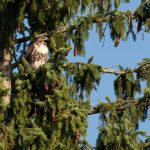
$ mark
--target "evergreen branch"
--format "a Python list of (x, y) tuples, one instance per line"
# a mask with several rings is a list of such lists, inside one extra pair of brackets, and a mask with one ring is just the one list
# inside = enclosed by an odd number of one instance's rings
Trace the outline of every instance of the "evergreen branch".
[[(102, 18), (103, 22), (108, 22), (110, 18), (116, 11), (117, 10), (112, 10), (114, 11), (111, 11), (107, 14), (104, 16), (103, 16), (100, 14), (96, 14), (92, 16), (89, 15), (88, 17), (84, 16), (81, 16), (79, 17), (85, 20), (89, 20), (90, 17), (92, 21), (92, 23), (97, 23), (101, 21)], [(82, 20), (81, 22), (76, 24), (76, 25), (67, 26), (61, 27), (56, 30), (56, 33), (59, 34), (72, 31), (78, 28), (82, 23)], [(45, 33), (44, 33), (36, 35), (29, 36), (17, 39), (15, 41), (16, 45), (18, 43), (22, 43), (38, 37), (39, 36), (44, 35), (42, 34), (51, 36), (53, 34), (51, 33), (47, 33), (49, 32)], [(119, 13), (124, 15), (126, 17), (130, 17), (130, 19), (135, 20), (139, 17), (138, 10), (138, 9), (133, 12), (134, 13), (129, 13), (129, 11), (125, 12), (119, 12)], [(148, 4), (148, 1), (146, 1), (142, 3), (141, 4), (139, 7), (143, 7), (147, 2)]]
[(29, 40), (37, 38), (41, 36), (47, 36), (49, 34), (48, 33), (44, 33), (40, 34), (31, 36), (23, 37), (15, 40), (16, 45), (17, 43), (21, 43), (29, 41)]
[(142, 99), (138, 100), (128, 99), (130, 100), (125, 100), (117, 102), (105, 103), (101, 103), (101, 104), (94, 107), (93, 106), (92, 112), (87, 115), (89, 115), (98, 114), (96, 113), (101, 113), (105, 112), (110, 111), (111, 107), (111, 105), (115, 105), (114, 104), (116, 105), (116, 109), (114, 110), (118, 111), (122, 111), (127, 109), (133, 105), (135, 105), (137, 109), (138, 106), (142, 107), (141, 106), (147, 107), (150, 106), (150, 98), (145, 98), (143, 97)]
[(109, 69), (109, 67), (103, 67), (102, 70), (103, 73), (108, 73), (118, 75), (123, 75), (130, 74), (132, 72), (137, 72), (138, 70), (138, 68), (136, 68), (132, 70), (117, 70)]
[[(89, 18), (90, 17), (91, 17), (92, 24), (93, 23), (97, 23), (101, 21), (102, 18), (103, 22), (108, 22), (111, 16), (112, 15), (113, 15), (115, 11), (111, 11), (113, 12), (110, 12), (104, 16), (96, 14), (96, 15), (85, 17), (86, 16), (80, 16), (80, 19), (83, 20), (87, 20), (88, 22)], [(69, 32), (68, 33), (76, 29), (78, 29), (78, 28), (82, 23), (82, 21), (81, 22), (73, 25), (60, 27), (61, 28), (56, 29), (56, 33), (59, 34), (65, 33)], [(51, 36), (52, 34), (51, 32), (47, 32), (45, 33), (40, 34), (36, 35), (33, 35), (17, 39), (15, 41), (16, 45), (18, 43), (22, 43), (38, 37), (44, 34), (44, 35)], [(130, 16), (131, 19), (133, 20), (137, 18), (137, 16), (136, 11), (132, 13), (124, 12), (118, 12), (120, 13), (127, 17)]]
[[(66, 26), (61, 27), (56, 30), (56, 34), (60, 34), (70, 32), (76, 29), (78, 29), (78, 27), (82, 24), (82, 20), (81, 22), (74, 25)], [(53, 35), (52, 34), (51, 32), (48, 32), (40, 34), (36, 35), (33, 35), (17, 39), (15, 41), (16, 45), (18, 43), (22, 43), (38, 37), (44, 35), (42, 34), (49, 36)], [(92, 22), (94, 23), (98, 23), (101, 18), (102, 17), (97, 15), (92, 17)], [(83, 16), (85, 17), (82, 16), (83, 19), (87, 20), (90, 18)], [(103, 19), (103, 22), (106, 22), (106, 19)]]
[[(132, 73), (136, 73), (140, 70), (145, 66), (149, 64), (150, 64), (150, 62), (146, 62), (148, 63), (144, 63), (139, 66), (139, 67), (132, 69), (118, 70), (110, 69), (110, 67), (101, 67), (100, 65), (92, 64), (98, 67), (101, 71), (103, 73), (108, 73), (118, 75), (124, 75)], [(73, 69), (73, 66), (76, 65), (82, 65), (80, 66), (85, 65), (86, 65), (86, 63), (78, 62), (73, 62), (69, 63), (63, 67), (71, 67), (69, 68)]]

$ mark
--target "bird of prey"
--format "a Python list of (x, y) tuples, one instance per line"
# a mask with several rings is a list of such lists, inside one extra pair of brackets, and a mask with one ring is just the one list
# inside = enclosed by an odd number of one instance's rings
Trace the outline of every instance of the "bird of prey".
[(43, 65), (47, 63), (49, 55), (49, 51), (47, 46), (45, 42), (47, 39), (48, 41), (48, 38), (43, 36), (39, 36), (29, 47), (26, 52), (24, 56), (26, 60), (27, 60), (32, 68), (38, 68)]

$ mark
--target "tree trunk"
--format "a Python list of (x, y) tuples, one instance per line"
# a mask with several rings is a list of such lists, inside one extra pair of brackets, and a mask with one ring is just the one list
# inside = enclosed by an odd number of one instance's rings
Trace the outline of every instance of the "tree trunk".
[(0, 70), (4, 76), (3, 78), (2, 85), (3, 86), (1, 90), (3, 91), (1, 97), (3, 101), (5, 106), (6, 106), (10, 103), (11, 89), (11, 53), (9, 47), (7, 47), (1, 50), (0, 51)]
[(0, 73), (1, 71), (3, 75), (2, 80), (2, 88), (0, 90), (2, 91), (0, 99), (0, 103), (1, 101), (5, 102), (3, 104), (7, 106), (10, 102), (11, 90), (11, 52), (10, 48), (12, 44), (10, 44), (10, 42), (13, 38), (13, 36), (15, 29), (15, 23), (14, 19), (15, 15), (15, 11), (13, 9), (14, 3), (8, 3), (6, 8), (6, 6), (5, 5), (5, 9), (1, 10), (0, 13)]

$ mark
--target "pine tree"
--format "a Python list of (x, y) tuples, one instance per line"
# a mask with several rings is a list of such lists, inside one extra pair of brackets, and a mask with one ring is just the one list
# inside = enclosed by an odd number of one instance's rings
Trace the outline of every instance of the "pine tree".
[[(141, 0), (140, 4), (134, 12), (130, 11), (120, 11), (120, 6), (124, 3), (130, 3), (130, 0), (34, 0), (2, 0), (0, 3), (0, 149), (5, 150), (66, 150), (93, 149), (86, 140), (86, 135), (88, 124), (87, 120), (88, 116), (98, 113), (103, 124), (99, 128), (99, 135), (97, 139), (96, 146), (96, 150), (148, 150), (150, 147), (150, 138), (145, 131), (138, 130), (138, 120), (145, 121), (148, 117), (148, 108), (150, 104), (150, 58), (145, 58), (139, 63), (137, 68), (133, 69), (118, 66), (118, 71), (92, 63), (93, 57), (89, 58), (88, 63), (78, 62), (68, 62), (67, 58), (68, 54), (73, 51), (74, 56), (85, 56), (86, 52), (84, 43), (89, 37), (89, 31), (95, 23), (99, 35), (100, 41), (105, 40), (106, 28), (109, 28), (110, 36), (116, 48), (123, 41), (127, 40), (130, 33), (135, 41), (137, 33), (141, 31), (150, 32), (150, 0)], [(26, 50), (36, 38), (45, 35), (48, 39), (47, 44), (50, 54), (48, 62), (38, 68), (32, 68), (29, 63), (24, 57)], [(102, 102), (98, 105), (91, 108), (91, 100), (90, 96), (92, 91), (97, 89), (100, 83), (101, 75), (106, 73), (115, 74), (114, 89), (116, 96), (116, 101), (112, 102), (108, 96), (107, 103)], [(143, 97), (135, 98), (135, 93), (141, 93), (141, 83), (144, 81), (148, 82), (145, 88)], [(143, 142), (139, 137), (140, 134), (147, 139)]]

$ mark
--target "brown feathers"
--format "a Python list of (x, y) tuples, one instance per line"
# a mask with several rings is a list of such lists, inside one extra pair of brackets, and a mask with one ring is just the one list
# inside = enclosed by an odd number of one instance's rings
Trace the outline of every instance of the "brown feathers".
[(48, 56), (49, 52), (48, 48), (45, 42), (45, 40), (48, 38), (43, 37), (39, 37), (35, 40), (36, 41), (32, 43), (27, 50), (25, 56), (24, 56), (26, 60), (30, 63), (31, 67), (36, 68), (38, 68), (46, 63), (47, 63), (48, 60)]

